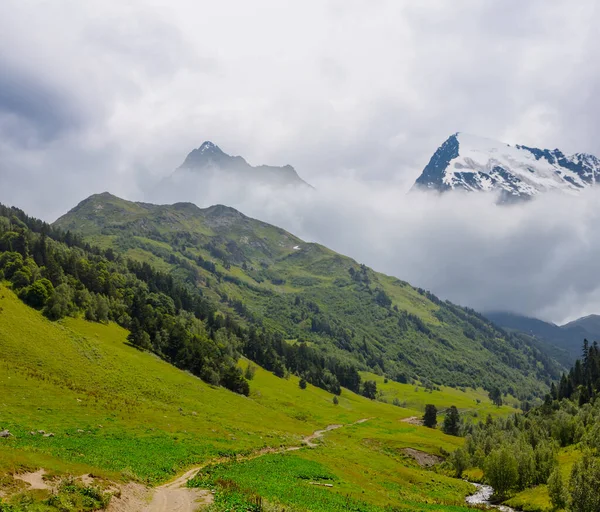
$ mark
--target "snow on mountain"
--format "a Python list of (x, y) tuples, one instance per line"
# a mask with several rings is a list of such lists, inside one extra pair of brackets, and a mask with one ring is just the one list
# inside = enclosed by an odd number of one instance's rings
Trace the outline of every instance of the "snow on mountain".
[(555, 190), (573, 193), (595, 185), (600, 179), (600, 159), (590, 154), (578, 153), (571, 155), (566, 155), (557, 149), (552, 150), (533, 148), (518, 145), (514, 146), (488, 139), (463, 133), (456, 133), (448, 138), (435, 153), (415, 183), (413, 189), (427, 189), (443, 192), (456, 189), (470, 191), (488, 191), (501, 192), (505, 200), (530, 198), (544, 192)]

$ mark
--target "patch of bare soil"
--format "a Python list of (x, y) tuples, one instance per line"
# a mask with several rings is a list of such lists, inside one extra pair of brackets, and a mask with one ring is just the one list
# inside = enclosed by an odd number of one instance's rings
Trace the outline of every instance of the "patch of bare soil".
[(46, 473), (44, 469), (41, 469), (35, 472), (17, 474), (13, 475), (13, 479), (20, 480), (30, 485), (30, 489), (50, 489), (51, 487), (44, 481), (43, 476)]
[(111, 499), (106, 512), (139, 512), (144, 510), (149, 504), (152, 497), (153, 490), (140, 484), (134, 483), (129, 483), (119, 487)]
[(145, 512), (195, 512), (201, 507), (211, 504), (213, 501), (213, 494), (207, 490), (193, 489), (185, 487), (172, 488), (162, 487), (158, 487), (155, 492), (151, 503), (147, 508), (141, 509)]
[(444, 460), (440, 457), (424, 452), (411, 448), (403, 448), (402, 452), (414, 459), (420, 466), (425, 467), (430, 467), (441, 462)]
[(412, 416), (412, 417), (405, 418), (400, 421), (407, 423), (414, 425), (421, 426), (423, 425), (423, 422), (421, 418), (416, 416)]

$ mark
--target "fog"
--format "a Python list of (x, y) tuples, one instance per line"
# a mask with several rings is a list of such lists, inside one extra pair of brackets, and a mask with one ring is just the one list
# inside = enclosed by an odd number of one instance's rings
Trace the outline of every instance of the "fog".
[(265, 187), (252, 190), (237, 188), (234, 183), (213, 183), (200, 181), (196, 191), (187, 185), (174, 194), (181, 200), (188, 200), (202, 206), (219, 203), (231, 205), (248, 215), (284, 228), (307, 241), (318, 242), (387, 274), (394, 275), (415, 285), (432, 291), (443, 298), (484, 311), (495, 310), (511, 311), (561, 323), (586, 314), (600, 312), (600, 277), (596, 267), (600, 250), (600, 190), (589, 190), (579, 195), (547, 194), (530, 201), (507, 206), (499, 205), (494, 194), (453, 193), (440, 195), (423, 192), (407, 193), (406, 188), (388, 183), (337, 178), (333, 180), (323, 179), (316, 183), (316, 190), (275, 190)]

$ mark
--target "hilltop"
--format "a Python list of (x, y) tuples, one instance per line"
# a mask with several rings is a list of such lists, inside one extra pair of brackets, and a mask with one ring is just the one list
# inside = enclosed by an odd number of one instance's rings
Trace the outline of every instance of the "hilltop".
[[(88, 243), (116, 251), (169, 273), (201, 290), (203, 296), (245, 325), (273, 333), (286, 343), (275, 348), (283, 354), (295, 347), (310, 347), (329, 360), (328, 367), (342, 385), (352, 389), (356, 382), (343, 367), (371, 370), (400, 382), (418, 381), (438, 385), (495, 388), (524, 397), (545, 392), (552, 378), (558, 375), (558, 366), (544, 351), (544, 345), (515, 333), (506, 333), (472, 310), (460, 307), (393, 277), (386, 276), (317, 244), (308, 243), (281, 229), (248, 217), (234, 209), (220, 205), (202, 209), (188, 203), (157, 205), (129, 202), (106, 193), (89, 197), (54, 223), (56, 228), (81, 234)], [(283, 356), (282, 365), (294, 365), (293, 355)], [(268, 365), (261, 354), (252, 353), (259, 363)]]

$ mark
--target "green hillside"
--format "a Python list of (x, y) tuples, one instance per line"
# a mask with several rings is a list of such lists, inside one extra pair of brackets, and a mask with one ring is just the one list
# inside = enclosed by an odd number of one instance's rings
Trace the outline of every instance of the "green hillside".
[[(203, 210), (189, 203), (162, 206), (129, 202), (105, 193), (88, 198), (54, 224), (58, 228), (83, 235), (86, 241), (106, 249), (110, 248), (131, 258), (168, 272), (198, 289), (221, 310), (239, 319), (243, 325), (253, 326), (275, 334), (292, 344), (303, 341), (324, 355), (388, 377), (399, 382), (420, 382), (428, 386), (443, 385), (490, 389), (497, 387), (522, 399), (545, 393), (551, 379), (557, 377), (559, 368), (536, 341), (515, 333), (506, 333), (475, 312), (439, 299), (398, 279), (378, 273), (318, 244), (306, 243), (281, 229), (247, 217), (234, 209), (218, 205)], [(258, 360), (268, 367), (268, 361)]]
[[(6, 285), (0, 285), (0, 428), (10, 430), (12, 437), (0, 440), (0, 491), (15, 508), (0, 504), (1, 510), (92, 510), (74, 505), (74, 488), (88, 498), (94, 489), (103, 489), (132, 480), (152, 484), (167, 480), (192, 465), (214, 464), (189, 484), (214, 488), (216, 510), (246, 510), (248, 494), (258, 494), (267, 510), (348, 510), (349, 503), (357, 510), (382, 511), (391, 505), (399, 510), (467, 510), (461, 503), (472, 487), (462, 481), (446, 476), (443, 471), (424, 469), (401, 450), (408, 447), (438, 456), (456, 449), (464, 440), (401, 421), (417, 412), (367, 399), (345, 390), (334, 405), (331, 394), (310, 385), (302, 391), (297, 377), (279, 378), (257, 366), (248, 398), (209, 384), (127, 344), (127, 331), (113, 324), (94, 323), (71, 317), (54, 323), (23, 303)], [(44, 468), (53, 480), (90, 473), (95, 477), (91, 487), (63, 485), (53, 499), (51, 491), (28, 491), (27, 485), (12, 478), (12, 474)], [(293, 452), (269, 453), (266, 449), (300, 445), (302, 437), (331, 423), (345, 426), (327, 434), (316, 449), (304, 448)], [(262, 457), (235, 462), (231, 455), (263, 454)], [(331, 483), (332, 488), (310, 485), (311, 480)], [(53, 433), (53, 437), (42, 437), (40, 430)], [(439, 394), (446, 397), (449, 405), (455, 396)]]

